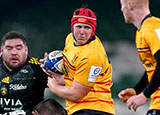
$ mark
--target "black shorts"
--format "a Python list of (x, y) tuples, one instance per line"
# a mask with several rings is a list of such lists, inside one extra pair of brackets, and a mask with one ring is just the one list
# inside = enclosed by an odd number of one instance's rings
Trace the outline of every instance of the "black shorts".
[(100, 111), (92, 110), (86, 109), (82, 109), (84, 110), (80, 110), (73, 113), (72, 115), (114, 115), (112, 114)]
[(146, 115), (160, 115), (160, 110), (149, 110)]

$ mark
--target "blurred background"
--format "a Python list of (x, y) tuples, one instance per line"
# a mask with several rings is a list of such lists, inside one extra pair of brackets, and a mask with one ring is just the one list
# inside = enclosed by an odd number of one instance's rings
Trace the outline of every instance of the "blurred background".
[[(137, 112), (129, 111), (124, 103), (120, 102), (117, 95), (122, 90), (128, 87), (133, 87), (140, 78), (144, 71), (144, 70), (138, 56), (134, 42), (136, 28), (132, 25), (127, 25), (124, 21), (123, 16), (120, 10), (120, 0), (64, 0), (66, 1), (58, 0), (0, 0), (0, 39), (7, 32), (13, 30), (19, 31), (25, 35), (28, 39), (29, 53), (31, 55), (39, 58), (43, 58), (44, 52), (50, 52), (57, 49), (63, 49), (64, 45), (65, 38), (70, 31), (70, 23), (73, 12), (75, 10), (83, 5), (88, 5), (88, 8), (92, 9), (95, 13), (97, 17), (98, 23), (96, 33), (100, 38), (105, 48), (109, 58), (113, 67), (113, 79), (112, 96), (113, 96), (116, 113), (116, 115), (145, 115), (149, 105), (149, 102), (142, 107), (138, 108)], [(152, 15), (160, 17), (160, 4), (159, 0), (150, 0), (150, 7)], [(46, 90), (45, 94), (45, 98), (55, 97), (61, 104), (65, 104), (64, 100)]]

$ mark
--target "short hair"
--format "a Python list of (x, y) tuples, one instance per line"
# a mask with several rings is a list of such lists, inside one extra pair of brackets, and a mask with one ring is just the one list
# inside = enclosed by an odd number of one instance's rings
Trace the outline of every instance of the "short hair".
[(26, 44), (26, 38), (25, 37), (22, 33), (15, 31), (11, 31), (7, 32), (2, 38), (1, 43), (2, 47), (4, 45), (6, 40), (17, 39), (21, 39), (26, 46), (27, 42)]
[(43, 115), (54, 115), (52, 114), (57, 115), (67, 115), (67, 112), (59, 102), (52, 98), (53, 99), (49, 99), (42, 101), (36, 105), (33, 109), (34, 112), (38, 112), (38, 114)]

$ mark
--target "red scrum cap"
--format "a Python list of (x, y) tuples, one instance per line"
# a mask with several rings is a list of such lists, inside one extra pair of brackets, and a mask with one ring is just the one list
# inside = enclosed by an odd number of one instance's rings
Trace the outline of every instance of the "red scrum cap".
[(87, 8), (79, 8), (81, 9), (77, 9), (73, 14), (73, 16), (71, 20), (71, 31), (73, 31), (73, 25), (76, 23), (88, 24), (89, 25), (92, 27), (92, 33), (90, 39), (92, 38), (96, 30), (96, 27), (97, 23), (95, 13), (91, 10)]

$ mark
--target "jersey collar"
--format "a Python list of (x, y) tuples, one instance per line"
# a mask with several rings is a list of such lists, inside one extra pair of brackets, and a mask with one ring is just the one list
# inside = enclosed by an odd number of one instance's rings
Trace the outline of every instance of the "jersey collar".
[(145, 20), (150, 17), (152, 17), (151, 13), (150, 15), (149, 13), (141, 22), (141, 26)]

